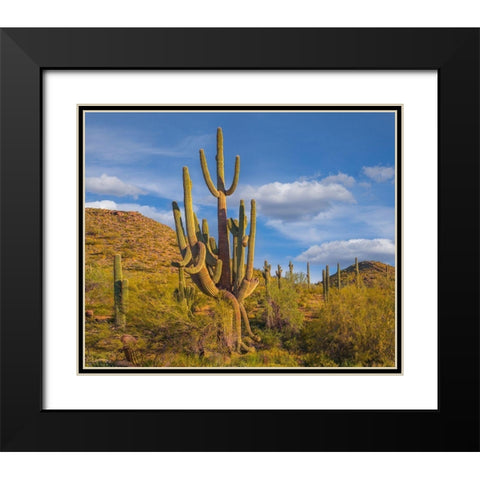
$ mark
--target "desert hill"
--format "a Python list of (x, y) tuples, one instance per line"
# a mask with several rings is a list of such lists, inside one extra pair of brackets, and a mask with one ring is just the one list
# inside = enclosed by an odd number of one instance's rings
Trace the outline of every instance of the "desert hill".
[[(363, 284), (368, 287), (373, 285), (377, 281), (382, 278), (388, 278), (395, 279), (395, 267), (378, 261), (367, 260), (358, 262), (359, 272), (360, 278)], [(341, 270), (341, 285), (353, 284), (356, 280), (355, 269), (355, 264), (353, 264)], [(329, 271), (335, 270), (330, 275), (330, 285), (335, 286), (337, 285), (337, 281), (336, 266)]]
[(130, 212), (91, 208), (85, 208), (85, 262), (87, 266), (93, 264), (97, 267), (112, 266), (113, 255), (121, 253), (123, 268), (127, 270), (138, 270), (162, 273), (170, 272), (174, 273), (176, 269), (170, 266), (172, 261), (179, 261), (181, 258), (178, 250), (175, 232), (169, 227), (144, 216), (137, 212)]

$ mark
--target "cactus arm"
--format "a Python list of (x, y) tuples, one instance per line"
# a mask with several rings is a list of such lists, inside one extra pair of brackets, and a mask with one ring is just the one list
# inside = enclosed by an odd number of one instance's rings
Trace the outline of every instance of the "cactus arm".
[(202, 172), (207, 186), (210, 192), (214, 197), (218, 198), (219, 194), (219, 193), (215, 186), (214, 185), (209, 172), (207, 163), (203, 149), (201, 149), (200, 152), (200, 157)]
[(209, 242), (208, 241), (205, 245), (206, 249), (206, 263), (211, 266), (216, 266), (218, 261), (218, 256), (212, 252)]
[(218, 251), (216, 241), (214, 237), (210, 237), (209, 240), (209, 246), (213, 254), (217, 255), (218, 253)]
[(239, 225), (238, 220), (231, 218), (230, 217), (227, 221), (227, 226), (229, 230), (232, 235), (238, 235), (239, 227)]
[(217, 284), (219, 282), (222, 270), (222, 261), (219, 259), (218, 258), (214, 274), (212, 277), (212, 280), (214, 284)]
[(217, 190), (221, 192), (225, 195), (225, 191), (224, 168), (224, 162), (223, 139), (223, 133), (221, 128), (217, 128), (217, 153), (216, 157), (217, 175)]
[(192, 259), (192, 255), (191, 250), (189, 246), (187, 246), (187, 248), (185, 250), (185, 254), (181, 262), (172, 262), (171, 265), (178, 268), (187, 266), (188, 264)]
[(219, 291), (209, 275), (206, 268), (201, 270), (198, 274), (192, 276), (191, 278), (194, 284), (199, 288), (201, 292), (210, 297), (217, 298), (219, 294)]
[(196, 233), (196, 227), (195, 218), (193, 210), (193, 205), (191, 192), (192, 190), (192, 184), (187, 167), (183, 167), (184, 203), (188, 242), (192, 248), (198, 241)]
[(232, 184), (228, 190), (226, 190), (225, 195), (228, 196), (232, 195), (235, 191), (237, 187), (239, 179), (240, 165), (240, 156), (237, 155), (235, 161), (235, 166), (234, 177), (232, 183)]
[(201, 269), (205, 267), (206, 252), (206, 248), (204, 244), (202, 242), (198, 242), (197, 244), (198, 250), (198, 256), (193, 266), (185, 268), (185, 272), (189, 274), (189, 275), (193, 275), (199, 273)]
[(177, 236), (177, 240), (180, 251), (183, 256), (183, 252), (187, 245), (184, 228), (183, 226), (180, 209), (179, 208), (177, 202), (172, 202), (172, 206), (174, 218), (176, 232)]
[(195, 225), (195, 230), (197, 238), (198, 239), (201, 241), (203, 241), (203, 234), (201, 228), (200, 230), (200, 225), (198, 219), (198, 218), (195, 212), (193, 212), (193, 214)]
[(243, 244), (243, 239), (245, 235), (246, 225), (246, 221), (244, 201), (241, 199), (239, 209), (238, 232), (234, 237), (234, 242), (236, 247), (235, 251), (236, 262), (234, 262), (235, 280), (234, 291), (238, 293), (243, 279), (245, 274), (245, 247)]
[(251, 217), (250, 224), (250, 230), (248, 238), (248, 250), (247, 265), (246, 276), (247, 280), (251, 280), (253, 275), (254, 254), (256, 233), (256, 205), (255, 200), (251, 199), (251, 206), (250, 217)]
[(209, 235), (209, 228), (208, 223), (206, 219), (202, 219), (202, 229), (203, 239), (203, 243), (207, 244), (210, 236)]

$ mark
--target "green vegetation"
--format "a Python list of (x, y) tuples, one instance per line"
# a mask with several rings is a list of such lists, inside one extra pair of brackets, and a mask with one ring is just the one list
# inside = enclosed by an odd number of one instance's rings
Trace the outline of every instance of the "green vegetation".
[[(324, 302), (323, 283), (309, 285), (306, 273), (296, 272), (281, 278), (281, 288), (272, 279), (268, 262), (264, 264), (265, 269), (252, 271), (252, 280), (263, 280), (244, 302), (245, 308), (249, 313), (251, 328), (262, 340), (257, 340), (246, 334), (242, 340), (249, 349), (237, 352), (231, 301), (217, 300), (201, 293), (188, 274), (184, 274), (183, 299), (180, 294), (179, 269), (171, 264), (181, 261), (174, 230), (133, 212), (118, 212), (86, 208), (85, 217), (86, 236), (85, 255), (85, 363), (87, 367), (133, 366), (152, 367), (303, 367), (394, 366), (395, 350), (395, 269), (376, 262), (359, 262), (359, 275), (362, 285), (357, 289), (357, 273), (354, 265), (341, 271), (341, 290), (330, 288), (328, 304)], [(122, 276), (129, 281), (128, 309), (125, 313), (125, 326), (115, 325), (114, 269), (115, 255), (122, 255)], [(331, 280), (336, 281), (336, 271)]]

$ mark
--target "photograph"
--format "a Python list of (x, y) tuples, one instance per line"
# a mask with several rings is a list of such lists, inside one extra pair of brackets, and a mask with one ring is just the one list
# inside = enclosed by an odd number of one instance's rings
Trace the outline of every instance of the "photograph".
[(144, 106), (78, 105), (80, 265), (79, 373), (247, 372), (292, 373), (401, 373), (400, 262), (400, 227), (401, 105), (281, 106)]

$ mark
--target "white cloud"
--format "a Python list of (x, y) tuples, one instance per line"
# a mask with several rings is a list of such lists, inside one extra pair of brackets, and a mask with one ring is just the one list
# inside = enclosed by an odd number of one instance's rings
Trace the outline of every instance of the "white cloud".
[(352, 187), (355, 183), (355, 179), (352, 177), (348, 175), (341, 172), (340, 172), (336, 175), (331, 175), (321, 180), (321, 183), (326, 185), (331, 184), (342, 184), (346, 187)]
[(364, 166), (362, 169), (362, 173), (371, 179), (377, 182), (384, 182), (393, 178), (395, 174), (395, 169), (392, 167), (385, 167), (378, 165), (377, 166), (369, 167)]
[(395, 251), (395, 245), (393, 241), (385, 238), (380, 238), (376, 239), (353, 239), (342, 241), (338, 241), (326, 242), (319, 245), (313, 245), (294, 259), (301, 262), (309, 262), (313, 264), (333, 264), (338, 262), (343, 265), (347, 264), (349, 265), (353, 263), (356, 256), (360, 261), (365, 260), (373, 260), (391, 263), (394, 261)]
[(372, 205), (364, 206), (356, 205), (335, 205), (309, 219), (267, 219), (266, 225), (276, 230), (285, 237), (306, 245), (310, 245), (314, 242), (323, 242), (339, 238), (348, 238), (354, 231), (356, 236), (375, 236), (381, 238), (395, 238), (395, 208)]
[(140, 195), (145, 193), (143, 190), (134, 185), (125, 183), (116, 176), (108, 176), (107, 174), (103, 174), (99, 177), (86, 177), (85, 184), (86, 191), (97, 194), (120, 196), (132, 196), (135, 200)]
[(352, 193), (339, 183), (325, 183), (314, 180), (309, 182), (305, 180), (288, 183), (275, 182), (258, 187), (246, 186), (238, 195), (247, 201), (252, 198), (256, 200), (258, 212), (262, 215), (277, 220), (309, 219), (321, 212), (330, 209), (334, 203), (356, 203)]
[(103, 200), (85, 203), (85, 208), (97, 208), (113, 210), (128, 211), (136, 211), (147, 217), (151, 218), (161, 223), (174, 228), (174, 223), (172, 211), (159, 210), (154, 207), (147, 205), (141, 205), (133, 203), (117, 203), (111, 200)]

